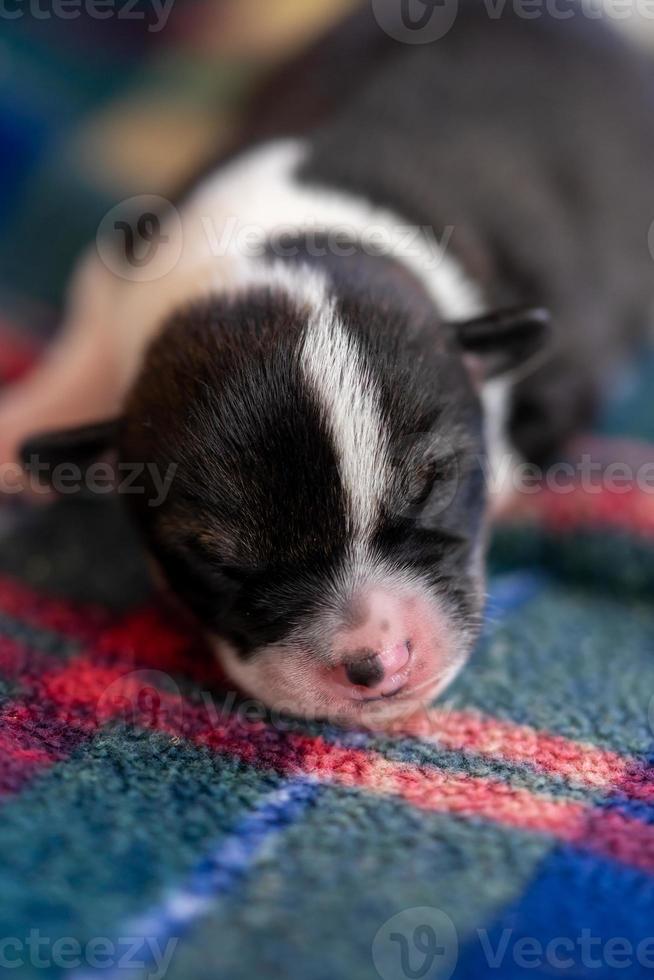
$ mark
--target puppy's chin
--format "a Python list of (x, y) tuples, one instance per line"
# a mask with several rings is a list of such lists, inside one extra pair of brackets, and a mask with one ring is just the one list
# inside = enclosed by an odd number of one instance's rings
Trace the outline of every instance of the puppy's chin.
[(323, 672), (313, 658), (280, 648), (270, 648), (247, 660), (242, 659), (230, 644), (218, 637), (211, 637), (210, 641), (222, 668), (246, 698), (254, 699), (266, 709), (280, 715), (291, 716), (306, 720), (319, 720), (341, 725), (381, 730), (390, 729), (401, 721), (428, 710), (431, 704), (450, 684), (468, 659), (461, 652), (436, 674), (419, 664), (404, 686), (391, 696), (373, 697), (350, 696), (338, 693), (324, 683)]

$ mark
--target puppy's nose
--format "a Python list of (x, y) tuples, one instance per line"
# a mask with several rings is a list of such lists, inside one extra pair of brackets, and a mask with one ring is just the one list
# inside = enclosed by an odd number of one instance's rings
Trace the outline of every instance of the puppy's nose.
[(369, 688), (377, 685), (383, 680), (385, 672), (381, 659), (377, 653), (370, 653), (361, 659), (355, 659), (344, 663), (345, 670), (347, 678), (352, 684)]
[(357, 651), (345, 655), (343, 664), (347, 680), (353, 685), (371, 689), (383, 686), (384, 678), (391, 678), (406, 667), (410, 658), (410, 651), (408, 642), (403, 642), (381, 651), (377, 651), (366, 649)]

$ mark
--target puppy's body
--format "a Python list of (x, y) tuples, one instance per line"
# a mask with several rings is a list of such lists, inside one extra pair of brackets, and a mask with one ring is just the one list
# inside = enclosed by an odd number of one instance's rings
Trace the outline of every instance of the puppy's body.
[[(65, 422), (83, 421), (82, 408), (65, 391), (84, 365), (93, 375), (101, 345), (104, 383), (86, 417), (123, 412), (116, 439), (122, 458), (179, 468), (165, 507), (147, 509), (149, 487), (135, 508), (148, 542), (171, 584), (217, 638), (222, 658), (237, 681), (268, 703), (361, 720), (382, 701), (385, 713), (401, 713), (442, 688), (461, 665), (476, 635), (482, 599), (486, 499), (481, 474), (484, 453), (504, 451), (509, 437), (520, 453), (539, 459), (552, 453), (589, 416), (610, 368), (645, 324), (652, 288), (648, 233), (654, 130), (650, 73), (620, 41), (592, 21), (523, 20), (509, 12), (493, 21), (479, 3), (464, 4), (450, 33), (432, 46), (398, 45), (385, 35), (366, 12), (321, 45), (312, 77), (313, 113), (298, 73), (277, 85), (278, 96), (293, 78), (278, 125), (253, 125), (254, 146), (235, 154), (185, 195), (148, 273), (149, 282), (117, 277), (93, 259), (82, 270), (68, 336), (45, 374), (57, 391)], [(492, 374), (527, 358), (542, 334), (542, 316), (483, 316), (519, 304), (545, 305), (553, 312), (554, 340), (549, 359), (512, 387)], [(9, 444), (50, 422), (33, 384), (6, 406)], [(353, 85), (326, 89), (338, 53), (367, 36), (366, 56), (353, 62)]]
[(648, 246), (653, 186), (651, 162), (654, 158), (654, 76), (650, 60), (641, 58), (609, 25), (579, 16), (563, 20), (520, 18), (507, 5), (501, 17), (490, 19), (484, 4), (464, 3), (449, 33), (435, 44), (412, 47), (377, 40), (367, 46), (371, 65), (356, 97), (350, 90), (346, 108), (325, 122), (310, 138), (310, 156), (300, 170), (301, 183), (344, 189), (391, 211), (417, 226), (433, 228), (441, 242), (446, 229), (454, 229), (446, 251), (465, 274), (485, 309), (527, 302), (540, 302), (552, 310), (559, 350), (556, 357), (513, 392), (512, 440), (527, 457), (548, 457), (591, 413), (607, 375), (645, 324), (653, 294), (652, 258)]

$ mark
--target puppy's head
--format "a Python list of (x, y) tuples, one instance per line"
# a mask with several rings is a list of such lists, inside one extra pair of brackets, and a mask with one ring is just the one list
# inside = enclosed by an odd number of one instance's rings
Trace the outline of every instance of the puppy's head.
[[(216, 298), (174, 316), (148, 351), (116, 435), (121, 461), (144, 465), (142, 493), (126, 495), (165, 578), (205, 627), (226, 670), (244, 691), (272, 707), (298, 714), (373, 724), (409, 713), (438, 694), (463, 664), (477, 635), (482, 607), (485, 494), (482, 475), (483, 423), (479, 398), (462, 347), (473, 348), (481, 364), (534, 342), (528, 323), (498, 319), (491, 327), (481, 321), (455, 329), (433, 322), (410, 322), (399, 311), (331, 297), (326, 286), (310, 277), (296, 296), (283, 289), (252, 289), (232, 299)], [(152, 474), (171, 471), (175, 472), (164, 500), (152, 505), (160, 493)]]

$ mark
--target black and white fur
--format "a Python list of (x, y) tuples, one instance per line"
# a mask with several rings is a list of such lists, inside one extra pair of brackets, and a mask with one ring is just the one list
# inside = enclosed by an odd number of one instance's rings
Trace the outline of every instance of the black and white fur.
[[(483, 478), (484, 459), (509, 453), (543, 461), (591, 417), (609, 373), (646, 324), (652, 289), (652, 260), (648, 250), (654, 141), (651, 67), (609, 30), (586, 18), (523, 20), (509, 10), (496, 20), (469, 0), (448, 35), (430, 46), (400, 45), (385, 36), (368, 11), (358, 14), (280, 78), (270, 91), (283, 102), (275, 127), (263, 111), (250, 132), (250, 144), (201, 179), (180, 201), (181, 236), (169, 235), (181, 256), (161, 280), (137, 283), (116, 278), (94, 259), (86, 262), (78, 278), (73, 333), (90, 320), (110, 351), (119, 420), (102, 430), (123, 460), (178, 467), (165, 505), (151, 509), (152, 486), (129, 500), (165, 578), (212, 635), (227, 672), (246, 690), (274, 707), (358, 721), (404, 714), (442, 689), (465, 661), (478, 632), (484, 592), (483, 559), (490, 502)], [(386, 687), (382, 681), (385, 646), (410, 651)], [(316, 254), (315, 243), (337, 232), (347, 241), (347, 255)], [(356, 660), (373, 668), (368, 683), (341, 684), (336, 673), (344, 663), (357, 679)], [(371, 257), (365, 241), (374, 226), (390, 244), (383, 256)], [(48, 451), (48, 439), (29, 443), (25, 454)], [(433, 241), (444, 242), (453, 230), (444, 253), (434, 256)], [(549, 334), (547, 357), (533, 360)], [(84, 448), (83, 428), (70, 441)], [(418, 229), (407, 244), (406, 226)]]

